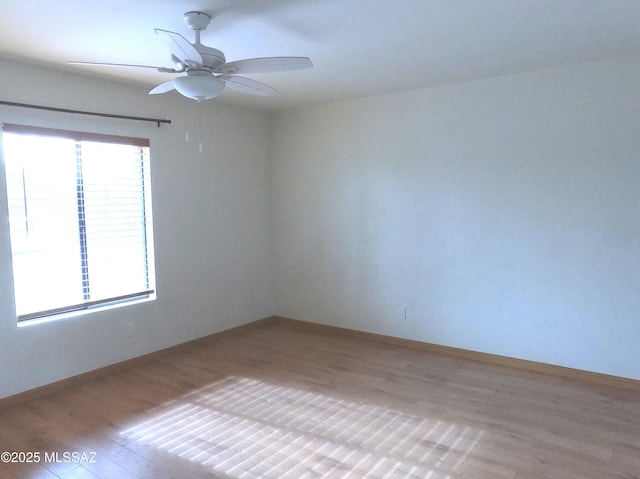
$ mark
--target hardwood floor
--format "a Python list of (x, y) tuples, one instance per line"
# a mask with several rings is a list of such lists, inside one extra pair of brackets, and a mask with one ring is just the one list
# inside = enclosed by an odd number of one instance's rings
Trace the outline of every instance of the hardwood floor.
[(150, 478), (376, 478), (455, 479), (459, 478), (526, 479), (640, 479), (640, 391), (566, 379), (394, 345), (382, 344), (357, 335), (314, 329), (288, 321), (272, 321), (179, 352), (0, 411), (0, 452), (28, 453), (36, 463), (0, 463), (0, 478)]

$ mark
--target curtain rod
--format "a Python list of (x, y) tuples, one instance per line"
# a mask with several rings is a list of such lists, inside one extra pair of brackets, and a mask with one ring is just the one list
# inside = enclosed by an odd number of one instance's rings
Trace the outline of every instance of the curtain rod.
[(29, 104), (4, 101), (0, 100), (0, 105), (4, 105), (16, 107), (39, 109), (43, 110), (66, 113), (88, 115), (111, 118), (122, 119), (151, 122), (156, 123), (159, 128), (162, 123), (170, 124), (171, 120), (121, 115), (75, 110), (51, 107)]

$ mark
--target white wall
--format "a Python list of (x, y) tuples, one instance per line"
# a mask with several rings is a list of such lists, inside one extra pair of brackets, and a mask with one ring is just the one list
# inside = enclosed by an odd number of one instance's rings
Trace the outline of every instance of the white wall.
[[(640, 340), (640, 159), (640, 59), (622, 59), (314, 107), (269, 116), (212, 102), (201, 105), (205, 154), (199, 154), (196, 142), (184, 143), (184, 131), (187, 115), (194, 136), (198, 108), (173, 94), (148, 98), (144, 89), (0, 60), (0, 99), (4, 100), (142, 116), (171, 118), (174, 124), (165, 126), (51, 113), (0, 106), (0, 121), (146, 137), (151, 139), (158, 300), (154, 302), (18, 329), (13, 302), (6, 206), (0, 209), (0, 398), (273, 314), (640, 379), (637, 351)], [(126, 322), (135, 321), (137, 336), (126, 337)], [(397, 320), (397, 308), (407, 307), (407, 320)], [(6, 204), (4, 181), (0, 181), (0, 205)]]
[[(189, 118), (192, 139), (197, 133), (197, 106), (174, 93), (151, 97), (141, 88), (0, 60), (0, 100), (148, 117), (170, 118), (174, 123), (167, 126), (62, 114), (0, 106), (0, 122), (26, 124), (151, 138), (154, 229), (158, 293), (156, 301), (28, 327), (17, 327), (13, 300), (4, 175), (0, 164), (0, 251), (0, 397), (6, 396), (273, 314), (272, 297), (268, 267), (270, 226), (268, 219), (268, 115), (227, 107), (213, 101), (201, 105), (204, 154), (199, 154), (196, 141), (185, 142), (185, 121)], [(135, 321), (136, 336), (126, 337), (127, 321)]]
[[(279, 315), (507, 356), (639, 379), (640, 309), (640, 59), (627, 58), (345, 102), (280, 113), (272, 120), (274, 163), (272, 182), (276, 247), (273, 264)], [(407, 320), (397, 319), (399, 307), (407, 307)]]

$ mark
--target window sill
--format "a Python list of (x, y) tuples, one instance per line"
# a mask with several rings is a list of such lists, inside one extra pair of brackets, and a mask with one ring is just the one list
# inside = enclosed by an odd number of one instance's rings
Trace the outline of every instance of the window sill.
[(153, 294), (148, 297), (125, 301), (111, 304), (103, 305), (61, 313), (36, 318), (21, 320), (17, 321), (17, 327), (19, 328), (35, 326), (45, 323), (59, 321), (78, 317), (100, 312), (131, 306), (152, 301), (155, 301), (157, 295)]

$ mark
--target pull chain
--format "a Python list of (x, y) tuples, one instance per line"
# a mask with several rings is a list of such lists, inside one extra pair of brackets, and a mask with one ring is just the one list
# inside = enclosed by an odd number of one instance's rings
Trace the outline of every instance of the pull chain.
[(185, 112), (185, 141), (189, 143), (189, 103), (186, 103)]
[(201, 153), (203, 152), (202, 135), (202, 117), (201, 106), (201, 102), (198, 102), (198, 134), (199, 152)]
[[(202, 119), (201, 102), (198, 102), (197, 109), (197, 130), (198, 144), (199, 152), (203, 154), (202, 128)], [(191, 103), (189, 102), (187, 105), (185, 112), (185, 141), (188, 142), (190, 141), (190, 134), (189, 130), (190, 126), (190, 118), (189, 111)]]

